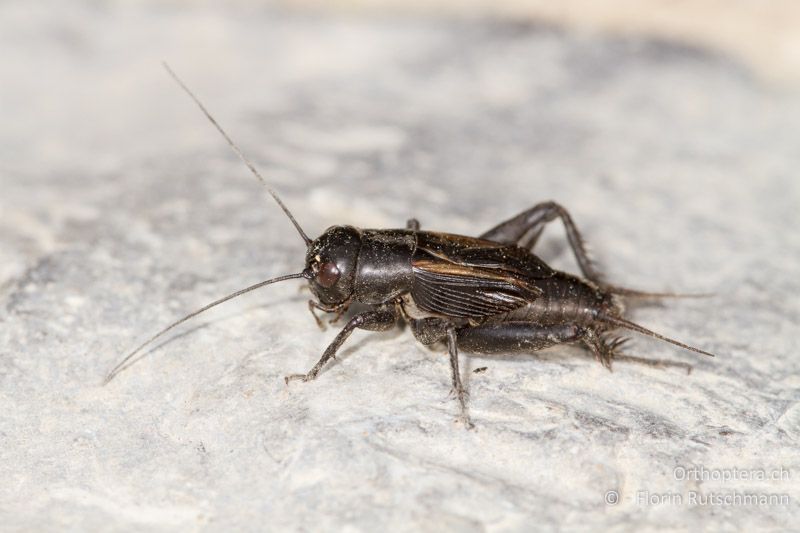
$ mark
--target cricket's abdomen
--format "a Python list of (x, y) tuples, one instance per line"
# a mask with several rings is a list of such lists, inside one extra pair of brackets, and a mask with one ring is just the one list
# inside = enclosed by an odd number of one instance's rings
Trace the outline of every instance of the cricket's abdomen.
[(572, 324), (580, 326), (594, 323), (600, 313), (609, 309), (613, 304), (609, 295), (580, 279), (565, 273), (559, 273), (553, 277), (537, 281), (536, 286), (541, 289), (542, 293), (528, 304), (512, 311), (490, 318), (491, 322), (508, 322), (513, 321), (530, 322), (545, 326), (549, 325)]

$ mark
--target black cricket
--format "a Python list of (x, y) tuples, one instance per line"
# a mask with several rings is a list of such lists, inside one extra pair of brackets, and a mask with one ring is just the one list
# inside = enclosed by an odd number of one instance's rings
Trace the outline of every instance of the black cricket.
[[(314, 241), (308, 237), (280, 199), (196, 97), (165, 63), (166, 70), (196, 103), (289, 217), (307, 246), (303, 272), (266, 280), (209, 304), (168, 326), (125, 357), (108, 375), (106, 383), (123, 370), (137, 353), (174, 327), (216, 305), (269, 284), (290, 279), (306, 279), (316, 300), (309, 300), (309, 308), (319, 324), (315, 309), (340, 316), (355, 302), (369, 308), (350, 319), (308, 373), (286, 375), (285, 382), (313, 380), (356, 328), (380, 332), (394, 327), (400, 318), (407, 322), (416, 339), (424, 345), (447, 344), (452, 374), (452, 392), (459, 402), (462, 421), (471, 428), (459, 367), (459, 351), (482, 353), (527, 353), (563, 343), (579, 343), (588, 348), (597, 360), (610, 370), (615, 359), (624, 359), (656, 366), (679, 366), (691, 371), (689, 365), (623, 355), (618, 351), (626, 339), (612, 336), (612, 331), (623, 327), (707, 356), (713, 354), (663, 336), (623, 318), (623, 297), (677, 296), (670, 294), (641, 292), (606, 284), (592, 263), (581, 236), (567, 210), (555, 202), (540, 203), (476, 237), (472, 237), (421, 230), (417, 220), (409, 220), (406, 229), (361, 229), (351, 226), (332, 226)], [(531, 252), (546, 225), (560, 218), (583, 278), (553, 269)]]

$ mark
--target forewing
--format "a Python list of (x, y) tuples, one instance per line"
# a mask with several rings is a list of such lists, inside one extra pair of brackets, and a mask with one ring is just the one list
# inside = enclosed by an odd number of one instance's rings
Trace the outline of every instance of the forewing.
[(453, 317), (464, 318), (489, 316), (511, 311), (532, 301), (542, 292), (524, 280), (497, 269), (476, 267), (454, 263), (435, 258), (413, 260), (414, 283), (412, 297), (419, 308), (430, 312)]
[(523, 279), (536, 280), (551, 277), (556, 272), (535, 255), (529, 251), (514, 245), (507, 245), (470, 237), (432, 232), (419, 232), (417, 238), (417, 258), (424, 258), (434, 257), (448, 263), (472, 267), (497, 270)]

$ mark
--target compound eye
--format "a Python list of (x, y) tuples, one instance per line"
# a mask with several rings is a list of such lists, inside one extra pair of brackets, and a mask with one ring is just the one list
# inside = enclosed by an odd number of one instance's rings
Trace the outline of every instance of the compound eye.
[(330, 288), (338, 282), (341, 273), (335, 263), (331, 262), (325, 262), (320, 265), (319, 270), (316, 275), (316, 280), (319, 285), (325, 288)]

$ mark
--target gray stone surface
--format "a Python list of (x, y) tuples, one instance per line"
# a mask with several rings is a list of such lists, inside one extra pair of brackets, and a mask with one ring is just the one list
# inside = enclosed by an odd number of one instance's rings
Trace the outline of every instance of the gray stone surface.
[[(798, 355), (800, 106), (797, 97), (771, 92), (730, 61), (669, 44), (572, 35), (505, 22), (315, 16), (244, 7), (224, 11), (181, 4), (75, 3), (45, 7), (9, 1), (0, 5), (0, 400), (0, 513), (3, 530), (377, 530), (508, 530), (600, 527), (639, 531), (659, 528), (780, 529), (800, 520), (800, 383)], [(158, 64), (170, 61), (265, 172), (311, 234), (335, 223), (395, 228), (414, 215), (428, 228), (476, 234), (540, 200), (556, 199), (570, 208), (611, 280), (637, 288), (715, 292), (716, 297), (640, 307), (629, 313), (640, 323), (720, 354), (708, 360), (638, 336), (633, 345), (637, 355), (692, 362), (692, 375), (620, 363), (610, 374), (578, 348), (563, 347), (525, 357), (464, 358), (475, 431), (457, 425), (446, 356), (415, 344), (409, 332), (355, 334), (340, 358), (313, 383), (284, 386), (283, 374), (308, 370), (336, 332), (317, 330), (294, 281), (249, 295), (193, 321), (105, 388), (100, 381), (125, 351), (172, 319), (234, 289), (302, 267), (303, 247), (287, 221)], [(676, 468), (786, 470), (782, 480), (696, 481), (674, 474)], [(787, 494), (788, 505), (690, 504), (690, 492)], [(574, 269), (559, 227), (548, 231), (539, 253), (559, 268)], [(680, 494), (683, 503), (637, 503), (642, 492)], [(610, 489), (621, 494), (617, 506), (603, 502)]]

